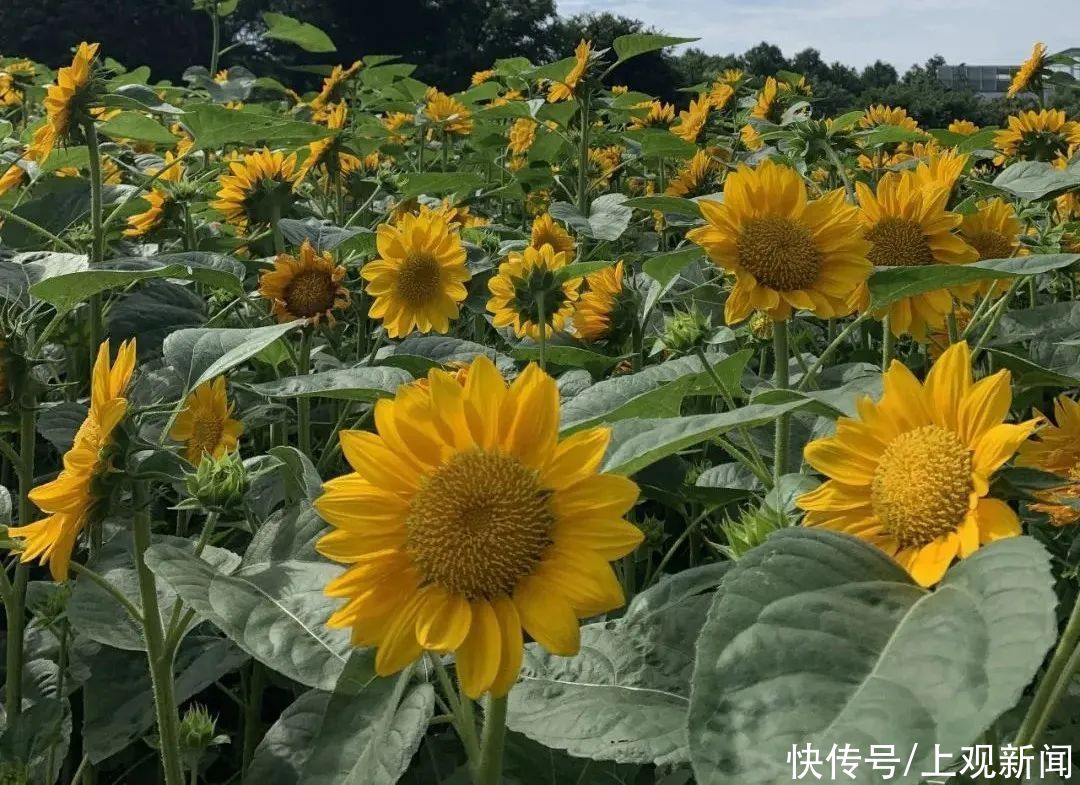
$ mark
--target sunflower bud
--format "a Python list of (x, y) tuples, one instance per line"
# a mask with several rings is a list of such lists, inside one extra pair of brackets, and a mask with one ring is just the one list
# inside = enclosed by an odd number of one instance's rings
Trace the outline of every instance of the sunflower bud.
[(206, 510), (223, 510), (240, 504), (247, 489), (248, 483), (246, 468), (237, 453), (226, 453), (216, 460), (208, 454), (204, 454), (195, 472), (186, 474), (185, 486), (189, 494)]
[(641, 551), (651, 548), (659, 548), (662, 544), (665, 536), (664, 525), (663, 521), (650, 515), (646, 515), (641, 521), (633, 521), (634, 525), (642, 531), (644, 535), (644, 539), (640, 547)]
[(765, 341), (772, 340), (774, 325), (772, 318), (767, 313), (756, 310), (749, 321), (749, 330), (752, 336), (759, 340)]
[(732, 559), (737, 560), (755, 547), (763, 543), (770, 534), (789, 525), (786, 515), (773, 509), (763, 503), (760, 507), (745, 509), (737, 519), (727, 518), (718, 526), (727, 543), (720, 548)]
[(710, 331), (709, 319), (695, 309), (685, 312), (677, 312), (667, 319), (661, 339), (665, 347), (670, 351), (676, 354), (688, 354), (703, 346)]
[(185, 753), (193, 753), (200, 754), (208, 748), (214, 740), (216, 731), (216, 718), (211, 716), (207, 708), (199, 704), (191, 704), (181, 720), (179, 732), (181, 746)]

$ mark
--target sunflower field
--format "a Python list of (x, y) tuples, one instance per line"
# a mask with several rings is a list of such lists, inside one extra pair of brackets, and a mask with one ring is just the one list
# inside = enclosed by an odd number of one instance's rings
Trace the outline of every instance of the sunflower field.
[[(1080, 121), (1054, 106), (1080, 53), (1036, 46), (1008, 88), (1026, 107), (997, 129), (958, 118), (947, 128), (924, 128), (902, 108), (878, 105), (830, 118), (815, 111), (814, 86), (799, 74), (718, 73), (675, 106), (612, 82), (611, 70), (635, 57), (693, 40), (646, 33), (620, 36), (608, 50), (583, 41), (561, 61), (498, 60), (458, 94), (416, 80), (413, 66), (386, 55), (317, 69), (322, 89), (303, 92), (229, 62), (228, 47), (172, 85), (86, 41), (58, 71), (17, 56), (0, 57), (0, 581), (5, 612), (0, 785), (564, 785), (764, 785), (802, 781), (900, 783), (1064, 782), (1080, 774), (1080, 449)], [(326, 33), (293, 17), (266, 13), (267, 36), (311, 52), (334, 51)], [(231, 3), (199, 0), (215, 22)]]

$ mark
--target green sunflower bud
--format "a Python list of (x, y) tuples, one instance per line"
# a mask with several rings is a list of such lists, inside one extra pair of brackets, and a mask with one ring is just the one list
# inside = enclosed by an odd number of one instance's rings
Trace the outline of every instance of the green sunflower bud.
[(702, 315), (696, 308), (690, 311), (674, 313), (667, 321), (661, 339), (665, 347), (670, 351), (676, 354), (688, 354), (703, 346), (711, 329), (708, 318)]
[(737, 519), (727, 518), (717, 526), (728, 543), (720, 548), (733, 560), (737, 560), (755, 547), (763, 543), (770, 534), (790, 525), (785, 514), (763, 504), (759, 507), (746, 509), (742, 512)]
[(647, 514), (641, 521), (634, 521), (634, 525), (642, 531), (644, 535), (644, 540), (640, 547), (642, 550), (651, 548), (654, 549), (660, 547), (663, 542), (665, 534), (663, 521)]
[(211, 716), (207, 708), (199, 704), (192, 704), (186, 711), (180, 724), (179, 734), (181, 747), (186, 752), (196, 753), (200, 754), (211, 745), (215, 737), (216, 731), (216, 718)]
[(749, 331), (756, 339), (766, 341), (771, 340), (773, 336), (774, 323), (772, 319), (767, 313), (760, 311), (755, 311), (749, 321)]
[(204, 454), (195, 472), (186, 474), (185, 486), (191, 497), (207, 510), (222, 510), (240, 505), (248, 486), (248, 480), (245, 466), (237, 453), (227, 453), (217, 460), (208, 454)]

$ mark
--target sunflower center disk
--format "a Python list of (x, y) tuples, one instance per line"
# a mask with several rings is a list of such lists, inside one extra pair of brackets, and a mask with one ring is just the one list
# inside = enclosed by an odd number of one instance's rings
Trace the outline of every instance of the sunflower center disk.
[(212, 453), (219, 443), (223, 434), (224, 424), (220, 419), (208, 417), (199, 417), (194, 420), (191, 442), (198, 447), (201, 453)]
[(290, 312), (301, 318), (309, 318), (331, 310), (335, 302), (337, 286), (329, 272), (321, 270), (306, 270), (297, 274), (289, 284), (284, 294), (284, 300)]
[(1012, 257), (1013, 251), (1012, 243), (1001, 233), (992, 231), (977, 234), (968, 238), (968, 242), (978, 251), (980, 259), (996, 259)]
[(412, 306), (420, 306), (431, 302), (440, 290), (440, 267), (436, 259), (431, 254), (412, 252), (407, 255), (398, 271), (397, 291), (401, 299)]
[(868, 255), (869, 260), (876, 266), (896, 267), (921, 266), (933, 264), (935, 260), (934, 255), (919, 224), (911, 220), (899, 218), (884, 218), (868, 231), (866, 237), (873, 245)]
[(956, 530), (962, 523), (968, 511), (972, 482), (971, 478), (972, 462), (971, 453), (953, 432), (935, 425), (928, 425), (900, 434), (888, 445), (881, 458), (872, 482), (871, 496), (874, 513), (902, 548), (924, 546), (940, 536)]
[(551, 543), (550, 530), (554, 520), (549, 504), (549, 494), (540, 488), (536, 471), (525, 466), (515, 458), (505, 454), (474, 450), (456, 454), (429, 478), (412, 502), (406, 522), (407, 536), (406, 549), (426, 580), (470, 599), (495, 597), (512, 593), (518, 581), (533, 571)]
[(759, 283), (778, 291), (788, 291), (808, 288), (816, 281), (821, 265), (821, 255), (815, 244), (811, 232), (801, 223), (783, 216), (767, 216), (747, 220), (737, 241), (738, 260), (743, 267), (752, 274)]

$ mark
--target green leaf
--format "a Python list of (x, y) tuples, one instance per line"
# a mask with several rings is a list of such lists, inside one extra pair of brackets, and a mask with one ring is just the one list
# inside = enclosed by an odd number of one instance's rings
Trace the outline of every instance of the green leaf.
[(315, 124), (294, 120), (279, 114), (265, 114), (255, 111), (236, 111), (217, 104), (207, 103), (188, 107), (184, 120), (194, 136), (197, 148), (213, 150), (231, 144), (242, 143), (251, 146), (293, 147), (304, 145), (332, 134), (332, 130)]
[(804, 406), (806, 401), (795, 401), (774, 405), (751, 405), (720, 414), (692, 415), (674, 418), (621, 420), (613, 425), (611, 442), (605, 459), (603, 471), (616, 474), (631, 475), (667, 456), (720, 435), (739, 426), (752, 427), (773, 421), (781, 415)]
[(689, 216), (700, 219), (702, 215), (700, 207), (696, 201), (679, 197), (669, 196), (644, 196), (627, 199), (624, 203), (625, 206), (635, 209), (650, 210), (658, 210), (662, 212)]
[(1071, 301), (1043, 305), (1032, 308), (1007, 310), (1002, 317), (993, 344), (997, 345), (1015, 343), (1038, 339), (1059, 341), (1080, 336), (1080, 303)]
[(174, 590), (199, 616), (215, 625), (242, 649), (268, 667), (304, 685), (321, 689), (332, 689), (344, 667), (351, 649), (348, 631), (328, 629), (325, 622), (341, 602), (324, 594), (325, 585), (340, 573), (340, 567), (326, 562), (289, 561), (245, 567), (233, 575), (225, 575), (181, 550), (168, 545), (154, 545), (147, 551), (146, 562), (158, 577)]
[(612, 45), (618, 58), (618, 63), (622, 63), (632, 58), (645, 53), (658, 50), (677, 45), (694, 42), (701, 39), (695, 37), (687, 38), (653, 34), (637, 33), (619, 36), (615, 38)]
[(650, 158), (671, 158), (687, 159), (693, 156), (698, 150), (697, 145), (686, 141), (667, 130), (655, 128), (647, 128), (628, 132), (623, 137), (630, 143), (640, 145), (641, 157)]
[[(1042, 363), (1027, 356), (1023, 356), (997, 349), (988, 349), (996, 363), (1012, 372), (1018, 384), (1024, 387), (1074, 387), (1080, 383), (1080, 353), (1073, 347), (1052, 347), (1040, 352)], [(1032, 348), (1038, 351), (1038, 347), (1033, 344)]]
[(590, 213), (588, 219), (591, 237), (600, 240), (615, 241), (625, 232), (632, 217), (632, 210), (624, 204), (626, 196), (622, 194), (605, 194), (594, 199), (590, 207)]
[(159, 357), (164, 338), (176, 330), (201, 326), (205, 321), (206, 302), (193, 288), (162, 280), (148, 282), (145, 286), (128, 293), (110, 305), (108, 312), (109, 335), (115, 342), (138, 338), (137, 349), (140, 357)]
[(270, 398), (319, 397), (355, 401), (372, 402), (380, 398), (392, 397), (400, 385), (410, 382), (414, 379), (407, 371), (392, 367), (378, 366), (339, 369), (301, 376), (287, 377), (270, 382), (250, 385), (250, 389), (258, 395)]
[(99, 131), (104, 135), (114, 139), (128, 139), (168, 146), (176, 145), (177, 138), (158, 122), (137, 112), (125, 111), (99, 125)]
[(692, 246), (681, 249), (653, 256), (646, 260), (643, 265), (644, 272), (662, 285), (666, 285), (690, 264), (704, 257), (705, 253), (703, 249), (697, 246)]
[(268, 27), (263, 36), (294, 44), (308, 52), (323, 53), (336, 51), (336, 47), (328, 35), (317, 27), (308, 23), (300, 21), (280, 13), (264, 12), (262, 17)]
[[(820, 529), (795, 528), (780, 531), (737, 563), (726, 577), (699, 638), (689, 720), (691, 758), (697, 782), (707, 785), (768, 785), (790, 778), (791, 767), (785, 758), (794, 743), (824, 750), (845, 743), (863, 751), (878, 743), (916, 753), (908, 774), (899, 773), (889, 782), (914, 784), (932, 763), (936, 743), (945, 751), (971, 744), (1002, 713), (1014, 705), (1040, 665), (1058, 630), (1048, 554), (1033, 538), (1020, 537), (992, 542), (955, 566), (933, 593), (918, 587), (899, 566), (874, 547), (852, 537)], [(865, 782), (883, 782), (883, 777), (866, 774)]]
[(312, 744), (321, 726), (331, 699), (331, 693), (319, 690), (309, 690), (298, 697), (280, 716), (263, 737), (256, 749), (244, 781), (245, 785), (302, 785), (301, 774), (312, 750)]
[(411, 335), (393, 347), (393, 353), (381, 358), (381, 364), (390, 365), (407, 370), (416, 378), (424, 377), (430, 368), (446, 366), (452, 363), (469, 363), (481, 354), (487, 356), (504, 374), (514, 370), (514, 363), (511, 358), (486, 345), (447, 336), (429, 335)]
[[(555, 785), (637, 785), (641, 766), (596, 761), (572, 756), (533, 741), (521, 734), (512, 731), (507, 734), (501, 784), (506, 785), (537, 785), (541, 783)], [(657, 780), (662, 783), (668, 780)]]
[(1036, 161), (1022, 161), (1009, 166), (994, 179), (992, 184), (1026, 201), (1036, 201), (1054, 197), (1080, 186), (1080, 166), (1073, 165), (1061, 170), (1049, 163)]
[(924, 132), (912, 130), (897, 126), (883, 124), (874, 127), (864, 132), (857, 132), (852, 135), (866, 146), (875, 146), (885, 144), (892, 144), (925, 141), (931, 138)]
[(424, 195), (441, 195), (451, 193), (467, 194), (481, 187), (483, 183), (483, 178), (479, 173), (464, 171), (458, 172), (435, 172), (415, 173), (408, 176), (406, 184), (401, 195), (402, 200)]
[(1012, 278), (1023, 275), (1032, 275), (1066, 267), (1080, 260), (1080, 254), (1049, 254), (1001, 259), (991, 259), (964, 265), (933, 265), (909, 267), (878, 268), (870, 276), (871, 310), (882, 309), (893, 303), (918, 294), (981, 281)]
[(303, 220), (293, 219), (282, 219), (279, 224), (285, 239), (291, 245), (300, 246), (306, 240), (310, 242), (317, 252), (322, 252), (331, 250), (354, 237), (365, 232), (365, 229), (356, 227), (348, 228), (339, 227), (322, 220), (312, 217)]
[[(545, 356), (547, 363), (574, 368), (585, 368), (594, 373), (600, 373), (616, 364), (619, 358), (610, 356), (596, 352), (583, 346), (567, 344), (555, 344), (549, 343), (546, 348)], [(539, 361), (540, 354), (538, 345), (530, 341), (524, 341), (513, 350), (512, 355), (515, 359), (528, 362), (534, 362)]]
[(582, 278), (597, 272), (608, 268), (616, 264), (616, 260), (599, 260), (595, 261), (579, 262), (570, 264), (556, 271), (555, 276), (556, 282), (560, 284), (575, 278)]
[(321, 562), (325, 559), (316, 552), (315, 543), (321, 536), (329, 531), (329, 526), (315, 511), (309, 502), (300, 502), (285, 509), (274, 512), (260, 527), (253, 537), (244, 554), (242, 563), (244, 568), (288, 561), (308, 561)]
[(303, 321), (298, 321), (255, 328), (202, 328), (179, 330), (168, 337), (163, 344), (163, 353), (165, 361), (174, 367), (186, 384), (186, 389), (192, 389), (232, 369), (262, 351), (275, 341), (301, 326)]

